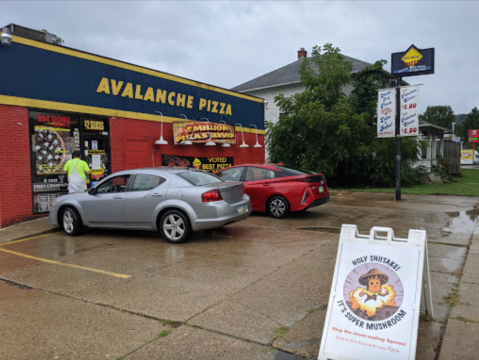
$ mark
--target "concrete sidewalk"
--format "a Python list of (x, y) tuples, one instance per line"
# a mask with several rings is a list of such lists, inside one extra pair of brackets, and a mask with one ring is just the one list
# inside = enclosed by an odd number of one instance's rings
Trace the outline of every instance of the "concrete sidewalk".
[(453, 307), (447, 322), (446, 331), (442, 343), (439, 360), (466, 359), (479, 359), (479, 308), (476, 306), (479, 301), (479, 228), (476, 222), (476, 227), (469, 246), (469, 251), (462, 271), (462, 275), (455, 296), (450, 299), (451, 304)]
[[(160, 277), (142, 280), (146, 285), (146, 291), (131, 279), (129, 291), (121, 290), (125, 304), (119, 304), (118, 308), (132, 309), (129, 317), (126, 312), (116, 326), (130, 326), (134, 329), (152, 327), (148, 319), (154, 318), (179, 320), (184, 326), (150, 331), (174, 331), (167, 338), (156, 341), (125, 357), (135, 359), (148, 359), (162, 353), (164, 359), (177, 359), (179, 352), (189, 358), (204, 359), (218, 357), (217, 346), (228, 352), (229, 359), (273, 359), (273, 355), (264, 352), (270, 347), (291, 355), (288, 359), (317, 358), (325, 312), (324, 306), (314, 307), (317, 293), (322, 293), (321, 305), (329, 298), (330, 277), (321, 284), (312, 278), (306, 293), (292, 291), (294, 284), (317, 273), (318, 265), (327, 277), (333, 267), (336, 248), (335, 244), (339, 234), (332, 232), (344, 223), (357, 223), (363, 235), (371, 225), (393, 227), (398, 230), (395, 236), (406, 237), (408, 228), (428, 227), (429, 255), (433, 285), (432, 292), (436, 315), (435, 321), (419, 321), (417, 360), (479, 359), (479, 310), (475, 305), (479, 300), (479, 228), (477, 224), (477, 198), (443, 197), (408, 197), (402, 202), (392, 202), (384, 195), (333, 192), (333, 200), (329, 206), (314, 210), (321, 214), (320, 222), (313, 211), (278, 222), (262, 216), (253, 216), (249, 219), (225, 230), (226, 240), (213, 243), (193, 241), (181, 247), (172, 247), (143, 239), (138, 250), (131, 240), (123, 242), (126, 250), (118, 250), (119, 255), (129, 253), (128, 260), (143, 255), (142, 262), (147, 264), (150, 258), (144, 253), (164, 246), (170, 256), (183, 254), (197, 248), (208, 253), (208, 246), (225, 248), (216, 249), (221, 256), (229, 256), (224, 263), (229, 275), (233, 275), (232, 263), (246, 271), (257, 262), (237, 264), (239, 253), (250, 253), (239, 245), (260, 234), (274, 237), (283, 232), (293, 236), (297, 229), (313, 232), (297, 234), (293, 242), (278, 246), (276, 254), (285, 256), (295, 250), (294, 241), (304, 243), (318, 231), (331, 241), (320, 248), (312, 247), (297, 261), (268, 275), (269, 281), (255, 281), (240, 291), (236, 291), (226, 300), (200, 310), (192, 317), (187, 304), (162, 316), (168, 302), (161, 305), (137, 297), (128, 298), (129, 294), (149, 294), (158, 285)], [(42, 306), (51, 306), (63, 301), (66, 308), (69, 292), (62, 288), (72, 287), (80, 302), (74, 302), (79, 314), (86, 314), (81, 304), (111, 304), (102, 298), (107, 293), (116, 294), (117, 287), (102, 281), (97, 290), (79, 289), (74, 281), (76, 277), (63, 278), (61, 270), (52, 273), (52, 269), (45, 265), (29, 270), (12, 272), (2, 278), (17, 283), (32, 286), (35, 292), (47, 297)], [(47, 217), (0, 230), (0, 244), (59, 231), (61, 228), (51, 226)], [(100, 263), (104, 266), (109, 263), (105, 254), (84, 253), (80, 264)], [(270, 319), (280, 319), (282, 324), (291, 324), (287, 333), (281, 336), (273, 335), (278, 325)], [(94, 236), (74, 239), (93, 247), (99, 245)], [(193, 261), (195, 272), (201, 274), (202, 266), (208, 267), (209, 262)], [(240, 230), (249, 235), (237, 243), (231, 239)], [(134, 347), (144, 334), (139, 334), (137, 339), (133, 337), (124, 349)], [(188, 273), (176, 278), (172, 285), (176, 290), (176, 283), (194, 275)], [(22, 344), (13, 343), (10, 349), (14, 355)], [(111, 318), (111, 314), (101, 310), (96, 316)], [(168, 279), (165, 270), (161, 270), (161, 279)], [(11, 302), (12, 310), (19, 306), (17, 301)], [(81, 278), (81, 287), (86, 286), (85, 281), (89, 278)], [(144, 272), (149, 275), (155, 273), (153, 268)], [(37, 271), (43, 271), (41, 276), (32, 277)], [(311, 309), (308, 315), (303, 316), (304, 309)], [(60, 280), (56, 283), (49, 282), (58, 276)], [(418, 207), (426, 215), (419, 216)], [(263, 251), (270, 248), (270, 244), (265, 244)], [(466, 216), (468, 222), (467, 226), (462, 222)], [(115, 258), (115, 266), (122, 265)], [(141, 319), (131, 314), (142, 314)], [(108, 243), (107, 251), (114, 248)], [(111, 299), (121, 299), (115, 295)], [(54, 315), (58, 311), (50, 309)]]
[(4, 243), (12, 241), (54, 232), (61, 231), (62, 229), (56, 226), (51, 225), (47, 217), (38, 219), (14, 225), (0, 230), (0, 243)]

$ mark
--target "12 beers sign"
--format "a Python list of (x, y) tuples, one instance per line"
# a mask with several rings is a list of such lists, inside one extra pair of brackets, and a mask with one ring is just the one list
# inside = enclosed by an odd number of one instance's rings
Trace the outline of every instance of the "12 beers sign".
[[(398, 359), (414, 359), (421, 301), (421, 290), (423, 286), (423, 274), (427, 276), (427, 285), (429, 277), (428, 267), (424, 265), (427, 260), (426, 235), (425, 230), (410, 230), (408, 239), (395, 239), (393, 229), (372, 227), (370, 235), (359, 235), (356, 225), (342, 225), (338, 253), (333, 281), (318, 359), (365, 359), (369, 360)], [(432, 306), (429, 302), (427, 307), (432, 316)], [(388, 236), (379, 236), (382, 232)], [(427, 298), (430, 300), (430, 292)]]

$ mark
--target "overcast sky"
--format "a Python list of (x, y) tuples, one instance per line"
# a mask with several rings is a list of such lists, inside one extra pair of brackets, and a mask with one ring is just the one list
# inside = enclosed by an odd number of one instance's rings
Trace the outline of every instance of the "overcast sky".
[(456, 114), (469, 112), (475, 106), (479, 107), (479, 1), (384, 1), (112, 1), (1, 1), (1, 26), (13, 23), (35, 29), (45, 29), (63, 38), (66, 46), (136, 64), (225, 88), (233, 87), (297, 60), (297, 52), (302, 46), (311, 54), (312, 47), (330, 42), (341, 49), (343, 54), (369, 62), (384, 59), (390, 61), (391, 53), (405, 51), (412, 43), (419, 48), (435, 47), (436, 51), (436, 74), (404, 78), (411, 84), (422, 84), (419, 100), (420, 113), (429, 105), (450, 105)]

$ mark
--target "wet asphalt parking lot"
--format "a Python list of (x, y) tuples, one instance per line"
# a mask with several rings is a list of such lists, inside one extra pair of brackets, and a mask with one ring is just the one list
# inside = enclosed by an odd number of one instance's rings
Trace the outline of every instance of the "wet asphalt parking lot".
[(471, 238), (476, 226), (478, 198), (439, 196), (403, 196), (402, 202), (395, 202), (392, 195), (332, 192), (331, 203), (279, 220), (255, 213), (244, 221), (217, 230), (195, 233), (186, 244), (169, 244), (156, 233), (129, 231), (90, 230), (81, 237), (68, 237), (62, 232), (40, 235), (8, 243), (0, 243), (0, 359), (312, 359), (317, 358), (335, 263), (340, 228), (342, 224), (357, 224), (361, 233), (367, 234), (372, 226), (393, 227), (396, 236), (407, 237), (409, 229), (426, 228), (427, 234), (435, 319), (431, 321), (421, 320), (418, 341), (417, 359), (437, 359), (451, 307), (451, 298), (460, 281)]

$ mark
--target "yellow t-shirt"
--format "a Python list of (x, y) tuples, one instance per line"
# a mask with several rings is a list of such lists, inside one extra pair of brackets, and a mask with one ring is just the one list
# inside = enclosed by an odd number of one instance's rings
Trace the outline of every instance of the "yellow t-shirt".
[(88, 164), (84, 161), (80, 159), (72, 159), (68, 161), (67, 161), (63, 169), (64, 171), (68, 171), (68, 175), (69, 177), (72, 173), (75, 165), (76, 164), (76, 170), (79, 175), (85, 180), (87, 179), (86, 173), (84, 172), (90, 171)]

